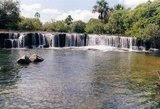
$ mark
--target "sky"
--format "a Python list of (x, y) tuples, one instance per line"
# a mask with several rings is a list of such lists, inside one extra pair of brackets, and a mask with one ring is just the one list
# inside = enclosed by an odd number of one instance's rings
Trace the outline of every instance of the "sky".
[[(87, 21), (91, 18), (98, 18), (98, 14), (92, 13), (92, 9), (94, 5), (95, 5), (97, 0), (18, 0), (20, 3), (21, 11), (21, 15), (27, 17), (33, 18), (35, 13), (38, 12), (39, 12), (41, 16), (40, 18), (42, 22), (52, 21), (51, 20), (51, 19), (56, 21), (57, 20), (63, 20), (69, 15), (71, 15), (74, 20), (81, 20), (85, 22), (89, 22)], [(123, 4), (125, 7), (132, 8), (136, 7), (138, 4), (143, 3), (149, 1), (147, 0), (107, 0), (110, 6), (114, 6), (119, 3), (119, 4)]]

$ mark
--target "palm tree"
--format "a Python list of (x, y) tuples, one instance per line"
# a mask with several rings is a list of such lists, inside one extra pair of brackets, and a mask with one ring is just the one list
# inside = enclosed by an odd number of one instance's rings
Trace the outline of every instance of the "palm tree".
[(116, 10), (123, 10), (124, 8), (124, 6), (120, 4), (118, 4), (113, 8)]
[(68, 25), (71, 25), (73, 20), (73, 19), (71, 15), (67, 15), (69, 16), (65, 19), (65, 23)]
[(110, 13), (110, 9), (107, 2), (104, 0), (99, 0), (101, 1), (97, 1), (96, 5), (93, 7), (93, 11), (94, 13), (97, 12), (99, 13), (99, 19), (105, 22), (109, 21), (108, 20), (108, 16), (110, 16), (108, 14)]
[(35, 18), (39, 19), (40, 17), (40, 13), (38, 12), (36, 12), (34, 16), (35, 16)]

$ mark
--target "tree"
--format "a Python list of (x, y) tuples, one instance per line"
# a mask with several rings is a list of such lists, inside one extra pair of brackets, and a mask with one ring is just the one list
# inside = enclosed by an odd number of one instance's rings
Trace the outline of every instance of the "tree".
[(72, 15), (67, 15), (69, 16), (65, 19), (65, 22), (67, 25), (71, 25), (73, 21), (72, 17), (70, 16)]
[(64, 21), (59, 21), (55, 22), (55, 28), (56, 32), (69, 32), (70, 31), (70, 27), (67, 25), (66, 25)]
[(119, 4), (117, 4), (114, 8), (114, 10), (121, 10), (125, 9), (123, 5)]
[(57, 22), (53, 21), (52, 22), (48, 22), (43, 25), (43, 30), (48, 31), (61, 32), (70, 32), (71, 29), (69, 25), (66, 25), (64, 21), (55, 21)]
[(129, 10), (117, 10), (113, 11), (109, 19), (108, 26), (111, 26), (107, 28), (110, 28), (111, 33), (114, 34), (122, 34), (120, 35), (125, 34), (125, 32), (127, 28), (126, 29), (125, 19), (127, 19), (128, 11)]
[(96, 19), (90, 19), (88, 23), (86, 25), (85, 31), (88, 33), (100, 34), (104, 33), (104, 25), (100, 20)]
[(38, 12), (36, 12), (34, 16), (35, 16), (35, 18), (39, 19), (40, 17), (40, 13)]
[(19, 22), (19, 30), (26, 30), (33, 31), (38, 30), (42, 30), (42, 24), (40, 20), (36, 18), (29, 18), (21, 17), (21, 22)]
[(73, 21), (72, 28), (72, 32), (80, 33), (84, 33), (85, 31), (86, 24), (84, 22), (80, 21), (75, 21), (74, 23)]
[(17, 25), (20, 20), (19, 15), (20, 13), (19, 2), (11, 0), (1, 0), (0, 3), (0, 28), (3, 29), (17, 29), (18, 27), (18, 25)]
[(158, 0), (156, 0), (152, 2), (149, 2), (142, 4), (138, 6), (133, 10), (129, 13), (129, 17), (128, 21), (130, 21), (131, 22), (129, 27), (126, 28), (128, 28), (126, 32), (126, 35), (135, 36), (141, 39), (146, 40), (149, 38), (145, 36), (149, 36), (148, 35), (144, 35), (144, 32), (147, 28), (149, 24), (160, 25), (160, 10), (159, 5), (160, 7), (160, 1)]
[(94, 13), (97, 12), (99, 13), (99, 19), (102, 21), (107, 22), (109, 17), (110, 9), (107, 2), (104, 0), (99, 0), (101, 1), (97, 1), (96, 5), (93, 7), (93, 11)]

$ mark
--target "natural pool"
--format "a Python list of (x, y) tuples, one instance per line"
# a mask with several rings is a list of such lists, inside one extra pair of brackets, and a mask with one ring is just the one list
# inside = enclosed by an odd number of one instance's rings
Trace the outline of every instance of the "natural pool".
[[(158, 54), (140, 53), (108, 51), (107, 52), (87, 50), (67, 49), (59, 49), (55, 50), (43, 49), (32, 49), (34, 50), (26, 49), (10, 50), (0, 50), (0, 108), (3, 109), (70, 109), (110, 109), (108, 108), (116, 109), (123, 109), (156, 108), (160, 107), (160, 89), (154, 84), (159, 80), (157, 76), (156, 71), (160, 69), (160, 58)], [(32, 53), (36, 53), (41, 56), (46, 60), (41, 63), (37, 64), (31, 64), (28, 66), (21, 66), (16, 63), (17, 59), (24, 54), (31, 55)]]

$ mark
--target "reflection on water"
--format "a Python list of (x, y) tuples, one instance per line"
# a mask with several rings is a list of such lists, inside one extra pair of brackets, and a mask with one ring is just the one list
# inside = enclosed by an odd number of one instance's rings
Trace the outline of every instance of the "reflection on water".
[[(111, 108), (115, 109), (136, 108), (156, 108), (160, 106), (160, 90), (155, 84), (158, 80), (156, 72), (160, 67), (160, 57), (149, 54), (139, 53), (113, 52), (109, 52), (77, 50), (71, 50), (67, 49), (63, 50), (40, 50), (1, 50), (0, 53), (0, 108), (8, 109), (18, 109), (16, 108), (25, 109), (33, 108), (40, 109), (51, 109), (55, 108), (66, 109), (106, 109)], [(37, 53), (42, 56), (45, 60), (44, 62), (37, 64), (31, 64), (28, 66), (20, 66), (16, 64), (16, 60), (21, 56), (25, 54), (30, 55), (33, 53)]]

